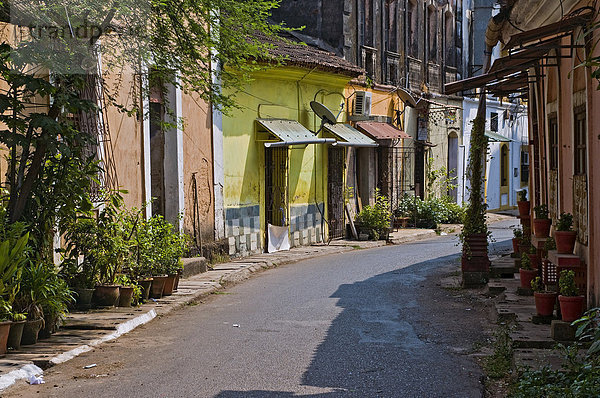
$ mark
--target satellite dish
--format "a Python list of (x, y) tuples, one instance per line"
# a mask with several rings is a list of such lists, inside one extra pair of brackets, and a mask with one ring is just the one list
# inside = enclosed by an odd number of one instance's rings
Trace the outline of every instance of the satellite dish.
[(324, 123), (336, 124), (337, 120), (336, 116), (324, 105), (320, 103), (315, 101), (311, 101), (310, 106), (317, 116), (322, 119)]
[(411, 93), (406, 90), (402, 88), (398, 88), (397, 91), (399, 97), (405, 104), (406, 105), (413, 108), (416, 108), (417, 104), (417, 102)]

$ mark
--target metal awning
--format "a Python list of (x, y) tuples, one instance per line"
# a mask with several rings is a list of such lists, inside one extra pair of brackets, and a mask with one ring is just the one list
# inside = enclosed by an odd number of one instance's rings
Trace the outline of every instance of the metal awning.
[(367, 121), (362, 122), (357, 122), (357, 127), (362, 131), (375, 140), (403, 139), (410, 139), (411, 137), (403, 131), (393, 126), (388, 123), (381, 122)]
[(265, 147), (272, 147), (296, 145), (319, 144), (335, 143), (337, 141), (332, 138), (319, 138), (309, 130), (302, 125), (298, 121), (283, 119), (256, 119), (258, 126), (256, 137), (256, 141), (263, 142)]
[(548, 53), (553, 49), (559, 48), (558, 40), (553, 42), (541, 44), (538, 46), (515, 52), (509, 55), (495, 60), (488, 73), (473, 77), (450, 83), (445, 85), (445, 94), (453, 94), (462, 91), (466, 91), (487, 86), (494, 85), (501, 86), (506, 83), (511, 83), (515, 80), (522, 81), (525, 71), (533, 65), (537, 64), (541, 60), (549, 57), (554, 59), (558, 55), (549, 56)]
[(366, 147), (374, 147), (379, 145), (376, 142), (348, 124), (337, 123), (339, 124), (332, 124), (326, 123), (324, 126), (325, 130), (334, 135), (337, 141), (335, 145), (343, 146)]
[(492, 131), (486, 130), (484, 134), (488, 139), (489, 141), (496, 142), (511, 142), (512, 140), (497, 133)]
[(582, 13), (565, 17), (557, 22), (523, 32), (512, 35), (510, 39), (503, 48), (506, 50), (511, 50), (520, 47), (524, 47), (533, 43), (538, 43), (568, 36), (577, 27), (589, 23), (592, 19), (594, 14), (593, 10), (586, 9)]

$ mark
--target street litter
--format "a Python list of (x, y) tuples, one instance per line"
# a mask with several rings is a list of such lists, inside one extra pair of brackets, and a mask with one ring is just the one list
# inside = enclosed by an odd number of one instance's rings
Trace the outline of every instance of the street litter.
[(239, 328), (241, 326), (238, 324), (234, 324), (231, 326)]
[(88, 369), (93, 368), (97, 366), (97, 364), (93, 363), (95, 364), (91, 364), (83, 367), (84, 369)]
[(35, 375), (31, 375), (28, 380), (29, 384), (34, 385), (44, 384), (46, 382), (43, 380), (43, 376), (39, 376), (39, 377)]
[(442, 236), (446, 236), (449, 234), (445, 232), (441, 232), (440, 235)]
[(471, 311), (471, 308), (467, 308), (466, 311)]

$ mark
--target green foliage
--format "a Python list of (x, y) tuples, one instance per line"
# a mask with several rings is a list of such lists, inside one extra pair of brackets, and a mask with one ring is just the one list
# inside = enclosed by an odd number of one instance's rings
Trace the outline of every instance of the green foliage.
[(514, 238), (518, 239), (522, 239), (523, 235), (523, 230), (520, 228), (522, 227), (517, 227), (512, 229)]
[(67, 304), (73, 300), (72, 293), (64, 280), (58, 276), (55, 268), (53, 264), (36, 263), (30, 263), (24, 267), (21, 288), (13, 306), (20, 312), (27, 313), (27, 319), (32, 320), (38, 319), (43, 317), (46, 319), (58, 319), (66, 314), (67, 308)]
[(572, 214), (568, 213), (561, 213), (561, 214), (557, 223), (556, 228), (557, 231), (571, 231), (572, 229), (573, 222), (573, 218)]
[(531, 281), (531, 287), (534, 292), (541, 292), (545, 290), (540, 276), (536, 277)]
[(510, 337), (510, 330), (508, 326), (503, 326), (497, 330), (494, 335), (495, 339), (494, 344), (494, 353), (490, 356), (486, 357), (484, 363), (484, 368), (488, 376), (495, 379), (506, 377), (510, 373), (512, 366), (513, 349), (512, 345), (512, 341)]
[(524, 202), (528, 200), (527, 197), (527, 190), (523, 189), (523, 190), (518, 191), (518, 201)]
[(597, 359), (600, 354), (600, 308), (596, 307), (586, 312), (583, 317), (573, 323), (577, 328), (576, 337), (580, 340), (592, 342), (587, 351), (588, 357)]
[(544, 250), (546, 253), (551, 250), (555, 250), (556, 248), (556, 243), (554, 238), (550, 237), (548, 238), (547, 238), (544, 244)]
[(388, 228), (390, 227), (391, 216), (392, 216), (388, 200), (385, 196), (381, 195), (378, 189), (375, 190), (375, 202), (373, 206), (370, 205), (364, 206), (360, 213), (357, 214), (356, 221), (360, 223), (360, 230), (368, 232), (370, 239), (378, 240), (380, 236), (386, 236)]
[(549, 213), (548, 208), (546, 204), (542, 204), (534, 207), (535, 218), (538, 219), (548, 219), (548, 215)]
[(562, 270), (560, 274), (560, 279), (559, 284), (560, 294), (563, 296), (570, 296), (574, 297), (579, 295), (579, 292), (576, 286), (575, 281), (575, 273), (571, 270)]
[(394, 215), (401, 217), (407, 217), (412, 220), (416, 220), (416, 227), (432, 228), (436, 228), (438, 224), (458, 224), (462, 223), (465, 212), (465, 210), (453, 201), (451, 197), (445, 196), (441, 198), (431, 198), (424, 200), (412, 195), (405, 194), (399, 202), (398, 207), (394, 210)]
[(131, 287), (133, 288), (133, 301), (137, 303), (142, 296), (142, 289), (140, 285), (134, 280), (129, 276), (124, 274), (120, 274), (115, 278), (115, 283), (120, 286)]
[[(97, 283), (106, 284), (114, 284), (116, 275), (123, 269), (129, 259), (129, 231), (125, 230), (123, 219), (123, 199), (119, 192), (108, 193), (108, 199), (96, 216), (93, 211), (79, 214), (72, 223), (67, 225), (67, 231), (65, 235), (67, 243), (66, 247), (62, 252), (66, 258), (62, 268), (62, 272), (66, 279), (72, 282), (73, 286), (91, 288)], [(83, 256), (83, 261), (79, 264), (79, 256)]]
[(451, 177), (449, 172), (445, 166), (435, 170), (434, 165), (435, 158), (429, 157), (427, 165), (427, 199), (433, 199), (436, 195), (436, 187), (442, 195), (440, 196), (447, 196), (447, 193), (452, 190), (457, 188), (456, 181), (458, 177)]
[(131, 253), (130, 276), (134, 278), (151, 275), (170, 275), (175, 274), (184, 267), (180, 258), (187, 252), (189, 244), (189, 237), (183, 233), (179, 233), (174, 227), (161, 216), (154, 216), (147, 220), (141, 216), (140, 212), (134, 209), (125, 216), (126, 229), (131, 231), (131, 243), (130, 247)]
[[(463, 244), (463, 250), (469, 250), (465, 245), (464, 237), (474, 234), (488, 234), (485, 216), (487, 205), (484, 200), (484, 193), (483, 184), (484, 178), (483, 167), (488, 147), (488, 140), (485, 134), (485, 115), (478, 110), (477, 117), (473, 120), (473, 124), (470, 143), (470, 148), (468, 165), (466, 174), (470, 184), (470, 193), (469, 202), (464, 219), (463, 230), (459, 236)], [(480, 104), (480, 107), (485, 105)]]
[(523, 253), (521, 256), (521, 268), (525, 270), (532, 270), (531, 261), (527, 253)]

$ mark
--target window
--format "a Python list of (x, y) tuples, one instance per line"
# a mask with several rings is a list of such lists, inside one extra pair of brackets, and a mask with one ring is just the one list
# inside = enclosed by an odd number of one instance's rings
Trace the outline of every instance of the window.
[(385, 27), (386, 31), (387, 46), (387, 50), (393, 52), (398, 52), (397, 28), (398, 24), (397, 17), (397, 0), (387, 0), (386, 2), (387, 14), (386, 12), (387, 19), (387, 23)]
[(438, 59), (437, 54), (437, 42), (438, 38), (437, 25), (437, 17), (438, 13), (436, 9), (432, 7), (427, 9), (428, 29), (428, 36), (427, 40), (428, 46), (428, 53), (429, 61), (436, 63)]
[(528, 183), (529, 179), (529, 153), (527, 149), (527, 147), (522, 147), (521, 150), (521, 175), (520, 177), (521, 183)]
[(373, 0), (364, 0), (363, 5), (363, 21), (362, 25), (364, 33), (363, 37), (364, 39), (363, 45), (374, 47), (373, 16)]
[(501, 184), (502, 187), (508, 187), (509, 183), (509, 152), (508, 145), (504, 144), (501, 147)]
[(490, 115), (490, 130), (494, 132), (498, 132), (498, 113), (492, 112)]
[(549, 148), (550, 154), (549, 152), (550, 170), (557, 170), (558, 168), (559, 151), (558, 134), (558, 129), (557, 116), (554, 112), (554, 114), (550, 115), (548, 121), (548, 130)]
[(417, 57), (418, 49), (416, 38), (417, 26), (417, 17), (418, 15), (417, 10), (417, 6), (414, 0), (409, 0), (407, 6), (407, 19), (408, 23), (407, 30), (408, 55), (413, 57)]
[(456, 50), (455, 46), (454, 29), (454, 19), (452, 13), (448, 12), (445, 15), (445, 59), (446, 65), (452, 67), (456, 66), (455, 58)]
[(575, 124), (574, 133), (575, 137), (574, 138), (574, 175), (582, 175), (586, 174), (587, 162), (587, 143), (586, 120), (586, 116), (585, 107), (580, 107), (574, 110), (574, 120)]

